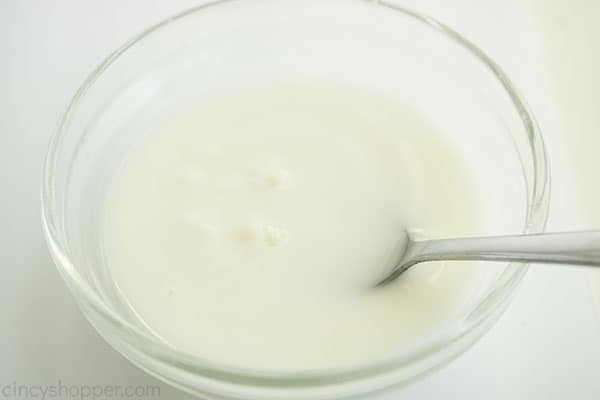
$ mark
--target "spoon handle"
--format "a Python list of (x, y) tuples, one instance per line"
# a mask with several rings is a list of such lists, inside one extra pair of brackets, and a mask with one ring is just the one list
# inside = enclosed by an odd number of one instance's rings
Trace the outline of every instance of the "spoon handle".
[(532, 262), (596, 266), (600, 267), (600, 231), (580, 231), (574, 232), (531, 234), (508, 236), (430, 240), (414, 243), (413, 260), (417, 262), (440, 260), (478, 260)]

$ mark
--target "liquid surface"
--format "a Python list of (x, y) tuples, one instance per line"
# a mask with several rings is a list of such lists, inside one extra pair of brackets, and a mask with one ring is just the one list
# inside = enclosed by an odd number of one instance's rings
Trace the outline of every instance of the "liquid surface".
[(382, 94), (345, 86), (304, 83), (267, 85), (224, 94), (184, 109), (166, 122), (132, 152), (113, 181), (108, 200), (105, 235), (106, 253), (113, 279), (127, 302), (147, 327), (175, 348), (212, 361), (240, 367), (279, 370), (300, 370), (347, 366), (393, 355), (429, 337), (463, 312), (480, 282), (482, 271), (472, 264), (422, 264), (385, 288), (372, 288), (385, 275), (403, 228), (418, 228), (433, 236), (454, 236), (478, 230), (478, 199), (474, 184), (459, 155), (430, 124), (405, 105)]

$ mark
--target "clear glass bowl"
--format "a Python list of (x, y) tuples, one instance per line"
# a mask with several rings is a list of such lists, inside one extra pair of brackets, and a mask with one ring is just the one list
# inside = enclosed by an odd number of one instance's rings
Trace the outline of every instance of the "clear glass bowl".
[(141, 368), (167, 382), (204, 398), (278, 400), (356, 398), (410, 381), (455, 357), (478, 339), (500, 315), (527, 269), (525, 265), (499, 265), (491, 283), (480, 291), (475, 304), (449, 326), (415, 348), (387, 359), (341, 369), (300, 371), (296, 373), (240, 369), (181, 353), (158, 340), (132, 313), (115, 291), (102, 254), (101, 211), (108, 180), (130, 148), (166, 115), (191, 96), (218, 91), (249, 80), (305, 78), (358, 83), (401, 96), (438, 124), (451, 140), (464, 148), (485, 190), (482, 199), (488, 206), (491, 230), (475, 234), (543, 231), (548, 210), (549, 174), (542, 138), (530, 110), (502, 70), (482, 51), (454, 31), (430, 17), (381, 1), (345, 0), (266, 0), (244, 1), (218, 1), (195, 8), (168, 19), (138, 35), (109, 56), (90, 75), (73, 98), (50, 145), (44, 171), (42, 197), (43, 226), (56, 265), (88, 319), (109, 343)]

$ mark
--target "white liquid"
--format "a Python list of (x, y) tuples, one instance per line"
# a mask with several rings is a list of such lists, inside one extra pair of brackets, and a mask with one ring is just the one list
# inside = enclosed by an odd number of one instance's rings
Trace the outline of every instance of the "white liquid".
[(223, 95), (182, 112), (157, 129), (156, 133), (133, 152), (116, 178), (110, 193), (106, 230), (107, 254), (114, 280), (127, 301), (149, 328), (172, 346), (213, 361), (242, 367), (281, 370), (338, 367), (392, 355), (435, 333), (463, 310), (480, 282), (481, 269), (469, 264), (423, 264), (385, 288), (371, 288), (382, 276), (404, 227), (423, 229), (428, 235), (460, 235), (478, 230), (478, 199), (472, 180), (454, 149), (445, 144), (439, 134), (413, 110), (383, 95), (341, 86), (304, 83), (273, 85)]

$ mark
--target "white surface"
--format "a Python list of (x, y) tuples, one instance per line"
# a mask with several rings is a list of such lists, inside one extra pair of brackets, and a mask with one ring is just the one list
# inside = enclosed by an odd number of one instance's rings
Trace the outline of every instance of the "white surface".
[[(155, 383), (154, 379), (132, 366), (100, 339), (77, 309), (48, 256), (39, 226), (38, 187), (40, 166), (48, 140), (63, 109), (79, 83), (102, 57), (142, 28), (196, 2), (179, 0), (168, 2), (135, 0), (127, 1), (80, 2), (73, 0), (40, 1), (0, 2), (0, 48), (3, 54), (0, 71), (0, 181), (2, 188), (0, 219), (3, 228), (0, 243), (0, 266), (3, 270), (1, 303), (0, 384), (54, 384), (59, 380), (73, 384), (126, 384)], [(590, 190), (598, 165), (595, 159), (599, 126), (596, 95), (599, 91), (598, 60), (589, 56), (600, 51), (596, 39), (600, 33), (593, 20), (600, 10), (597, 2), (580, 0), (570, 2), (537, 0), (496, 2), (468, 0), (445, 1), (415, 0), (402, 2), (432, 13), (478, 43), (509, 72), (531, 103), (545, 135), (553, 167), (553, 194), (549, 230), (591, 226), (600, 222), (600, 214), (592, 208), (598, 203), (597, 191)], [(600, 394), (600, 323), (590, 295), (584, 271), (566, 268), (534, 266), (507, 312), (487, 336), (450, 365), (402, 391), (384, 398), (445, 399), (596, 399)], [(162, 398), (181, 399), (190, 397), (162, 384)], [(578, 176), (574, 183), (568, 176)]]

